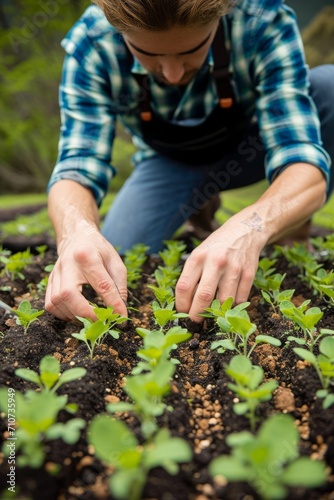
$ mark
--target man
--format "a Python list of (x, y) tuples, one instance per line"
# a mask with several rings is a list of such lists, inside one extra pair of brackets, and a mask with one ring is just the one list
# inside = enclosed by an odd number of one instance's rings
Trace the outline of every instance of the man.
[[(113, 305), (117, 312), (126, 315), (126, 270), (115, 248), (122, 252), (137, 242), (147, 243), (155, 253), (187, 219), (193, 220), (207, 209), (220, 191), (254, 183), (266, 176), (270, 184), (264, 194), (254, 203), (233, 216), (222, 226), (208, 234), (207, 238), (189, 255), (176, 287), (176, 309), (189, 313), (192, 320), (200, 321), (199, 315), (217, 295), (221, 302), (231, 295), (238, 304), (248, 298), (262, 247), (307, 225), (311, 215), (325, 203), (333, 188), (330, 166), (334, 153), (333, 129), (334, 71), (332, 66), (320, 67), (309, 74), (304, 59), (302, 45), (293, 12), (279, 0), (245, 0), (234, 6), (227, 0), (96, 0), (98, 6), (91, 6), (62, 42), (66, 52), (60, 95), (62, 126), (58, 161), (49, 184), (49, 211), (57, 236), (59, 257), (50, 278), (46, 296), (46, 309), (61, 319), (72, 320), (78, 315), (95, 318), (91, 307), (81, 294), (82, 284), (89, 283), (108, 305)], [(139, 150), (134, 157), (135, 168), (116, 198), (106, 218), (101, 235), (99, 229), (98, 208), (114, 172), (110, 159), (116, 119), (120, 119)]]

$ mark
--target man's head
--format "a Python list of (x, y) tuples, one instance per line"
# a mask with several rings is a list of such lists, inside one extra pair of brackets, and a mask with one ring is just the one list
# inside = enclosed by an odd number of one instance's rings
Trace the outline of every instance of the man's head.
[(187, 85), (204, 63), (217, 28), (220, 17), (230, 11), (237, 2), (233, 0), (94, 0), (96, 4), (102, 8), (108, 21), (123, 34), (124, 39), (130, 51), (142, 65), (158, 79), (167, 84), (174, 85)]
[(175, 27), (181, 27), (202, 26), (213, 22), (230, 11), (236, 4), (238, 0), (93, 0), (103, 11), (110, 24), (123, 33), (141, 30), (145, 30), (154, 32), (159, 31), (167, 31)]

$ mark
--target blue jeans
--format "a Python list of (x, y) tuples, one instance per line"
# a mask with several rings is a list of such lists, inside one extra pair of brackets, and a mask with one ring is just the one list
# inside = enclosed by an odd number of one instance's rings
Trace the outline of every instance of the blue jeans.
[[(259, 135), (257, 125), (253, 124), (246, 133), (237, 150), (233, 154), (227, 155), (217, 162), (201, 166), (194, 166), (159, 156), (143, 162), (135, 167), (134, 171), (124, 184), (115, 199), (105, 219), (102, 231), (103, 235), (115, 246), (119, 248), (121, 253), (130, 248), (136, 243), (144, 243), (150, 247), (150, 252), (155, 253), (162, 249), (164, 240), (170, 239), (178, 228), (192, 215), (197, 214), (201, 208), (205, 206), (208, 200), (220, 192), (252, 184), (265, 178), (264, 162), (265, 156), (264, 148)], [(334, 186), (334, 142), (333, 138), (334, 122), (334, 65), (324, 65), (311, 70), (311, 84), (310, 93), (317, 107), (321, 123), (322, 141), (332, 160), (330, 194)]]

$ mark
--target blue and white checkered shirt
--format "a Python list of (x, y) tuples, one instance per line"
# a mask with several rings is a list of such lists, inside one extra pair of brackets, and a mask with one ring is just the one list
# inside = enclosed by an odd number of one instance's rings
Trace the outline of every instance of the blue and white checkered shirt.
[[(299, 162), (310, 163), (320, 168), (328, 180), (331, 159), (322, 147), (319, 121), (315, 105), (308, 95), (308, 68), (305, 63), (302, 42), (293, 11), (283, 4), (281, 0), (244, 0), (228, 16), (231, 28), (230, 33), (226, 29), (226, 42), (231, 51), (231, 65), (236, 95), (247, 116), (257, 118), (261, 134), (266, 150), (266, 173), (269, 183), (280, 168)], [(133, 158), (135, 164), (156, 154), (142, 141), (138, 114), (133, 112), (138, 106), (139, 88), (131, 72), (147, 73), (136, 59), (130, 72), (123, 36), (109, 24), (101, 10), (96, 6), (90, 6), (62, 41), (62, 45), (66, 52), (60, 89), (60, 102), (62, 123), (58, 159), (49, 183), (49, 188), (60, 179), (72, 179), (91, 189), (99, 205), (107, 192), (110, 180), (116, 171), (111, 162), (112, 145), (115, 134), (116, 119), (120, 120), (125, 128), (131, 135), (137, 150)], [(162, 85), (151, 79), (152, 106), (164, 119), (175, 121), (199, 119), (208, 115), (216, 104), (218, 99), (212, 78), (207, 79), (207, 72), (212, 72), (213, 60), (210, 51), (204, 65), (182, 93), (177, 86)]]

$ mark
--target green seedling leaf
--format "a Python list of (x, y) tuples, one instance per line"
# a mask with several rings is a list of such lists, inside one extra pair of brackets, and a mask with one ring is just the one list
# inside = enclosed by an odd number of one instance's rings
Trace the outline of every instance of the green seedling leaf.
[(265, 343), (276, 346), (280, 346), (281, 345), (281, 341), (278, 339), (271, 336), (265, 335), (257, 335), (255, 339), (255, 343), (257, 344), (261, 343)]
[(307, 457), (301, 457), (288, 466), (282, 474), (282, 480), (284, 484), (293, 487), (299, 487), (314, 488), (322, 485), (327, 480), (327, 476), (324, 463), (322, 462), (312, 460)]
[(293, 351), (300, 357), (306, 361), (310, 363), (315, 366), (317, 365), (317, 361), (315, 355), (309, 351), (305, 349), (299, 348), (294, 348)]
[[(122, 421), (118, 421), (107, 415), (102, 415), (94, 418), (89, 426), (88, 435), (88, 442), (94, 446), (95, 454), (99, 459), (106, 462), (111, 465), (118, 467), (120, 466), (122, 459), (122, 453), (136, 449), (139, 443), (136, 438)], [(140, 460), (140, 455), (137, 457), (139, 458), (138, 463)]]

